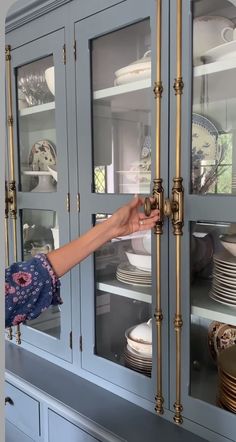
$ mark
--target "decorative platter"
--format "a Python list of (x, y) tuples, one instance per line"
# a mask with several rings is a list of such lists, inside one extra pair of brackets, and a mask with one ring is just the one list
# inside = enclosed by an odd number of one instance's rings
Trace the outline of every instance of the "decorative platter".
[(221, 154), (221, 147), (218, 143), (218, 138), (219, 134), (217, 129), (211, 121), (205, 117), (199, 114), (193, 113), (192, 118), (192, 157), (193, 164), (200, 161), (204, 160), (214, 162), (220, 159)]
[(51, 142), (47, 140), (38, 140), (32, 147), (30, 151), (29, 158), (29, 166), (31, 170), (36, 171), (47, 171), (48, 173), (48, 166), (51, 166), (56, 164), (56, 152), (55, 148)]

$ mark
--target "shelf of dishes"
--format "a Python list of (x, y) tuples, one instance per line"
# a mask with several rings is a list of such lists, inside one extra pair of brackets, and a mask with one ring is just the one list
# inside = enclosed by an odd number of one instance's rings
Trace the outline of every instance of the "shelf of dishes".
[(124, 283), (115, 279), (110, 278), (106, 278), (97, 282), (97, 289), (103, 291), (120, 296), (126, 297), (132, 299), (139, 301), (145, 302), (151, 304), (152, 300), (151, 293), (151, 287), (144, 287), (136, 286), (134, 285), (129, 287)]
[(191, 288), (191, 314), (207, 319), (224, 322), (229, 324), (236, 325), (236, 308), (232, 306), (228, 306), (216, 301), (209, 296), (210, 291), (211, 287), (211, 282), (202, 280), (194, 284)]
[[(218, 406), (234, 413), (236, 413), (236, 351), (235, 341), (236, 331), (236, 327), (232, 325), (223, 323), (218, 321), (214, 321), (209, 324), (207, 330), (204, 328), (204, 335), (201, 330), (203, 323), (199, 324), (200, 328), (195, 324), (193, 319), (193, 328), (191, 333), (193, 338), (192, 345), (191, 378), (191, 388), (190, 392), (191, 396)], [(199, 342), (201, 341), (200, 346), (201, 349), (199, 353)], [(194, 343), (198, 345), (194, 349)]]
[(55, 110), (55, 101), (47, 103), (46, 103), (33, 106), (29, 107), (22, 108), (20, 109), (19, 107), (19, 116), (21, 117), (28, 116), (34, 114)]

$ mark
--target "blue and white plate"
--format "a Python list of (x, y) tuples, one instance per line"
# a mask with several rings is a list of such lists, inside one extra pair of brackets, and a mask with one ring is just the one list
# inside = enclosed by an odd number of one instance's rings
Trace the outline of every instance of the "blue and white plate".
[(193, 163), (199, 162), (203, 160), (213, 164), (219, 160), (221, 156), (221, 146), (218, 142), (218, 138), (219, 134), (217, 129), (211, 121), (205, 117), (199, 114), (193, 113), (192, 118), (192, 159)]

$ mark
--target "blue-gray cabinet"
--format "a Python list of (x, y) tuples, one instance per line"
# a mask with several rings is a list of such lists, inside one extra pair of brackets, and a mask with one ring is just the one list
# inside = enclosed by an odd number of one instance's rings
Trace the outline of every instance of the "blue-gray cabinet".
[[(236, 382), (234, 345), (236, 341), (235, 307), (236, 303), (235, 196), (236, 187), (235, 110), (236, 103), (234, 95), (236, 6), (234, 1), (190, 0), (163, 1), (157, 0), (139, 1), (135, 0), (88, 2), (71, 0), (52, 5), (49, 13), (33, 4), (30, 15), (30, 2), (23, 22), (19, 10), (8, 21), (7, 43), (11, 46), (7, 63), (11, 73), (13, 113), (13, 130), (9, 129), (9, 181), (16, 181), (17, 221), (9, 224), (9, 235), (12, 240), (8, 259), (27, 259), (38, 251), (46, 252), (67, 242), (96, 224), (101, 223), (137, 193), (145, 198), (145, 213), (149, 214), (151, 206), (159, 208), (161, 216), (154, 232), (143, 231), (123, 238), (115, 238), (62, 278), (61, 295), (65, 303), (59, 308), (50, 310), (33, 322), (20, 327), (23, 347), (133, 402), (204, 435), (209, 440), (235, 440)], [(61, 420), (63, 429), (70, 425), (71, 437), (80, 437), (80, 429)], [(50, 432), (53, 441), (57, 436), (52, 425)], [(13, 330), (13, 335), (19, 336), (19, 330)]]
[(78, 427), (50, 410), (49, 411), (49, 442), (63, 441), (68, 438), (72, 442), (95, 442), (99, 440), (91, 436), (86, 432), (82, 430)]

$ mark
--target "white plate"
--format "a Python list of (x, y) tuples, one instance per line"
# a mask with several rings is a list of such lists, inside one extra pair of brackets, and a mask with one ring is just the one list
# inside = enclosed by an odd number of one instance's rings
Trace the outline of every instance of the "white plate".
[(129, 352), (133, 355), (139, 358), (142, 358), (148, 361), (151, 361), (152, 359), (153, 358), (145, 354), (142, 354), (141, 356), (140, 352), (138, 352), (136, 351), (127, 344), (127, 348), (128, 352)]
[(219, 275), (213, 272), (213, 276), (214, 280), (224, 283), (228, 285), (236, 288), (236, 279), (230, 278), (225, 277), (221, 275)]
[(224, 301), (220, 298), (219, 300), (218, 298), (214, 293), (210, 292), (209, 295), (211, 299), (215, 300), (215, 301), (228, 306), (229, 307), (234, 307), (235, 309), (236, 305), (236, 302), (234, 303)]
[(203, 56), (206, 60), (207, 61), (211, 61), (211, 62), (215, 61), (224, 60), (235, 58), (236, 60), (236, 40), (234, 40), (227, 43), (217, 46), (216, 47), (209, 50), (204, 53)]
[(236, 301), (236, 290), (231, 288), (226, 287), (216, 283), (213, 283), (212, 288), (212, 290), (216, 291), (223, 295), (227, 295), (234, 296)]
[(214, 266), (214, 271), (218, 273), (222, 273), (224, 275), (233, 279), (234, 278), (236, 278), (236, 269), (231, 268), (227, 267), (219, 266), (216, 264)]
[(124, 280), (121, 278), (117, 276), (117, 280), (123, 283), (134, 286), (145, 287), (151, 287), (151, 284), (149, 283), (143, 283), (145, 282), (141, 283), (133, 282), (125, 280)]
[(213, 257), (213, 261), (216, 262), (222, 263), (228, 265), (236, 266), (236, 257), (234, 257), (228, 253), (227, 253), (221, 252), (223, 253), (215, 254)]
[(150, 276), (151, 275), (151, 271), (150, 273), (139, 269), (131, 265), (127, 262), (123, 263), (120, 263), (117, 268), (117, 271), (124, 274), (132, 276), (143, 277), (145, 278)]

